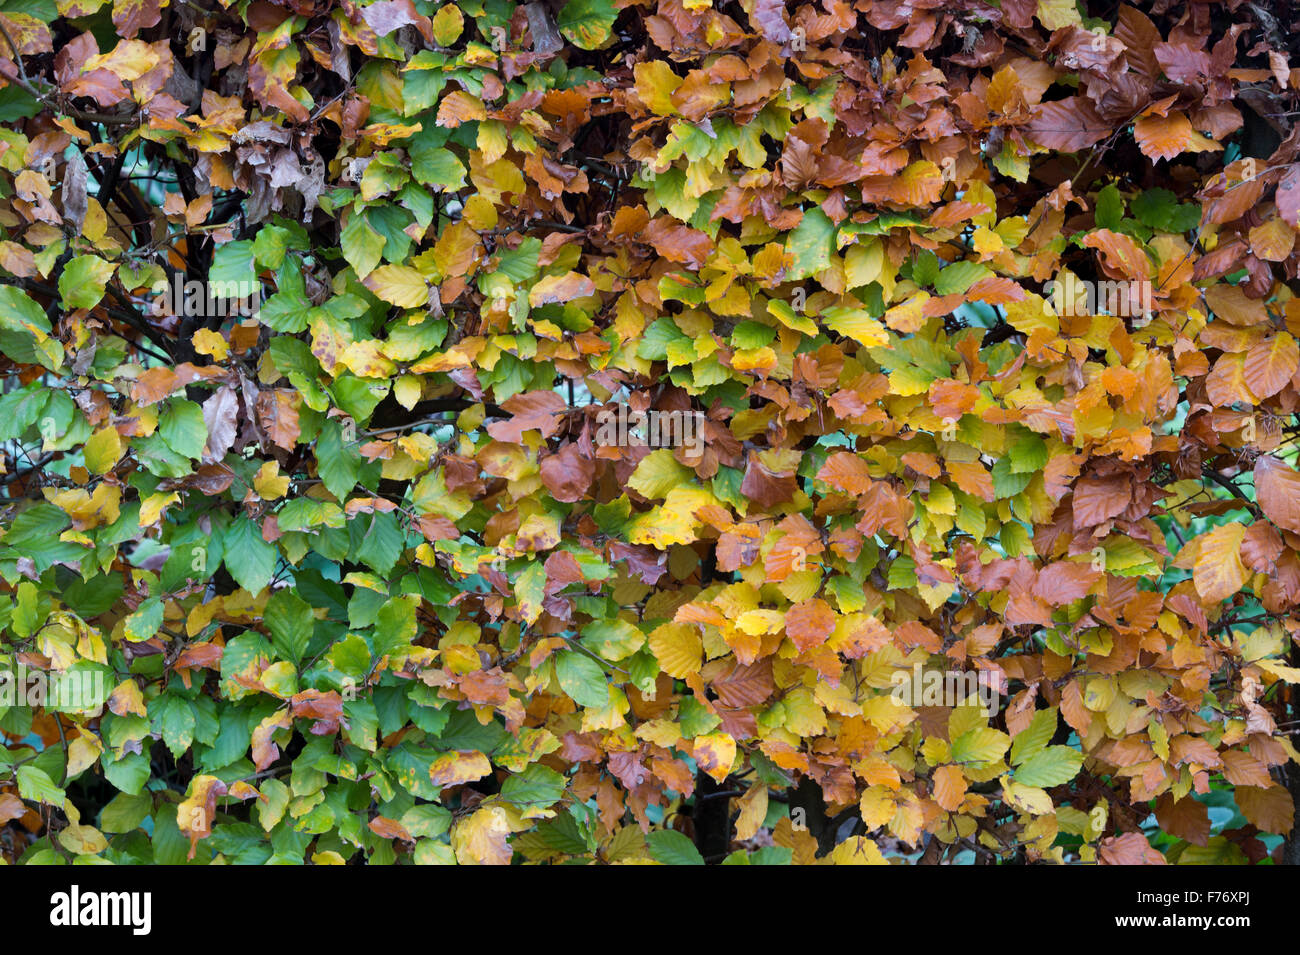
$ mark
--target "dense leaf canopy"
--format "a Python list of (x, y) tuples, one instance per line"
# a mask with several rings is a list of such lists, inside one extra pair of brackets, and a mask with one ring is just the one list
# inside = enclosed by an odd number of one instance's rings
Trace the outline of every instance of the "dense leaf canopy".
[(1288, 854), (1300, 595), (1300, 347), (1300, 164), (1295, 27), (1260, 4), (1203, 2), (1136, 7), (1066, 0), (537, 0), (0, 0), (0, 580), (0, 851), (11, 861), (416, 863), (601, 862), (1257, 862)]

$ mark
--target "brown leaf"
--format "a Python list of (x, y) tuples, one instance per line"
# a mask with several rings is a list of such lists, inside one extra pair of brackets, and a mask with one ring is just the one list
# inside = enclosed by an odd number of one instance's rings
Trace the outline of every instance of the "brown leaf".
[(553, 391), (541, 390), (516, 394), (503, 403), (503, 408), (513, 416), (505, 421), (491, 421), (486, 426), (488, 433), (496, 440), (509, 443), (519, 443), (525, 430), (538, 430), (544, 439), (552, 436), (559, 427), (558, 414), (566, 408), (564, 399)]
[(1035, 594), (1055, 606), (1063, 606), (1081, 598), (1089, 592), (1102, 575), (1099, 570), (1094, 570), (1089, 563), (1069, 561), (1059, 561), (1049, 565), (1041, 570), (1034, 588)]
[(795, 604), (786, 613), (785, 621), (786, 633), (801, 652), (805, 652), (823, 644), (833, 631), (835, 626), (836, 616), (829, 604), (819, 598), (814, 597)]
[(1255, 460), (1254, 473), (1257, 500), (1265, 515), (1276, 525), (1291, 532), (1300, 533), (1300, 474), (1276, 458), (1269, 455), (1261, 455)]
[(764, 509), (770, 509), (783, 502), (791, 500), (797, 487), (796, 477), (793, 471), (774, 473), (765, 466), (757, 453), (751, 451), (740, 490), (740, 494)]
[(181, 380), (175, 371), (165, 365), (146, 370), (132, 387), (131, 394), (132, 400), (142, 406), (153, 404), (167, 397), (181, 386)]
[(1145, 836), (1138, 832), (1132, 832), (1104, 839), (1099, 843), (1099, 865), (1164, 865), (1168, 862), (1161, 853), (1150, 845)]
[(1281, 785), (1271, 785), (1264, 788), (1252, 786), (1241, 786), (1234, 791), (1234, 798), (1243, 814), (1251, 823), (1264, 832), (1286, 835), (1291, 832), (1294, 824), (1294, 804), (1291, 794)]
[(1210, 823), (1207, 806), (1188, 795), (1177, 801), (1170, 793), (1165, 793), (1158, 801), (1156, 807), (1156, 816), (1161, 829), (1176, 837), (1199, 846), (1207, 845), (1210, 833)]
[(398, 821), (381, 816), (376, 816), (369, 821), (368, 825), (372, 832), (384, 839), (398, 839), (408, 842), (414, 843), (415, 839), (407, 829)]
[(587, 493), (595, 474), (595, 460), (584, 456), (576, 443), (565, 444), (558, 452), (542, 459), (540, 466), (541, 479), (556, 501), (571, 503), (581, 500)]
[(1223, 765), (1222, 771), (1225, 779), (1236, 786), (1253, 786), (1267, 789), (1273, 782), (1266, 767), (1251, 754), (1240, 750), (1227, 750), (1221, 754)]
[(0, 793), (0, 826), (14, 819), (19, 818), (25, 814), (26, 808), (21, 799), (11, 793)]
[(1269, 397), (1282, 390), (1300, 365), (1300, 347), (1292, 336), (1286, 332), (1280, 332), (1254, 345), (1247, 352), (1244, 363), (1244, 373), (1245, 381), (1253, 395), (1261, 399)]
[(403, 26), (414, 24), (431, 46), (436, 44), (429, 18), (417, 12), (411, 0), (378, 0), (358, 9), (367, 26), (379, 36), (387, 36)]
[(1118, 516), (1129, 506), (1132, 498), (1131, 482), (1125, 475), (1114, 475), (1109, 477), (1099, 478), (1091, 476), (1080, 479), (1075, 485), (1072, 502), (1072, 510), (1075, 527), (1080, 529), (1099, 525)]
[(1081, 96), (1075, 96), (1068, 99), (1039, 104), (1033, 111), (1033, 117), (1026, 131), (1033, 141), (1050, 149), (1073, 152), (1089, 147), (1112, 133), (1113, 125), (1098, 115), (1091, 103)]
[(866, 461), (854, 453), (840, 451), (830, 455), (817, 474), (817, 479), (826, 483), (836, 489), (855, 496), (865, 493), (873, 484)]
[(713, 243), (708, 234), (683, 224), (668, 216), (658, 216), (641, 231), (641, 241), (650, 245), (661, 255), (670, 261), (687, 265), (694, 269), (703, 268), (714, 247)]
[(264, 432), (273, 444), (287, 451), (292, 451), (296, 445), (300, 434), (299, 410), (301, 403), (301, 394), (287, 389), (275, 389), (259, 391), (256, 401), (256, 409), (258, 420)]
[(239, 407), (239, 399), (234, 389), (228, 385), (223, 385), (202, 404), (203, 417), (208, 433), (208, 439), (202, 455), (203, 464), (212, 464), (220, 462), (230, 450), (236, 439), (238, 427), (237, 419)]
[(755, 0), (753, 12), (751, 20), (761, 31), (764, 38), (778, 46), (783, 44), (791, 37), (791, 31), (786, 18), (786, 0)]

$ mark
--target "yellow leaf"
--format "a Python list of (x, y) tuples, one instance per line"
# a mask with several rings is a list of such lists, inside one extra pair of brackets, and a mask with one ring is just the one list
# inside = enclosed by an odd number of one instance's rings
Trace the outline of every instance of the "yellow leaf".
[(458, 862), (463, 865), (509, 865), (512, 855), (512, 851), (507, 841), (511, 830), (508, 814), (502, 806), (487, 806), (479, 809), (467, 818), (456, 823), (451, 833), (451, 843)]
[(1238, 522), (1220, 526), (1199, 537), (1200, 547), (1193, 571), (1193, 577), (1196, 590), (1206, 602), (1217, 603), (1231, 597), (1239, 591), (1249, 576), (1240, 556), (1241, 546), (1246, 527)]
[[(838, 334), (848, 337), (866, 347), (874, 347), (887, 344), (889, 339), (887, 329), (864, 309), (832, 308), (823, 312), (823, 321), (826, 326)], [(896, 310), (892, 309), (885, 316), (887, 322)], [(903, 309), (908, 307), (906, 303), (896, 308)]]
[(95, 763), (99, 758), (103, 750), (103, 744), (97, 736), (90, 732), (84, 732), (69, 743), (68, 749), (67, 778), (72, 779)]
[(1051, 798), (1046, 791), (1040, 788), (1015, 783), (1008, 774), (999, 778), (1004, 798), (1019, 811), (1035, 815), (1045, 815), (1053, 812), (1054, 808)]
[(447, 753), (432, 761), (429, 772), (432, 784), (441, 787), (458, 785), (478, 780), (491, 773), (491, 766), (486, 756), (477, 750), (468, 750)]
[(695, 516), (695, 512), (708, 505), (717, 503), (717, 499), (707, 490), (698, 486), (682, 486), (673, 489), (661, 506), (640, 514), (626, 525), (628, 542), (635, 544), (650, 544), (664, 551), (671, 544), (688, 544), (694, 541), (701, 522)]
[(736, 751), (736, 742), (729, 734), (718, 732), (697, 737), (694, 741), (693, 755), (699, 767), (720, 784), (730, 772), (735, 761)]
[(108, 846), (108, 841), (100, 831), (92, 827), (73, 823), (61, 831), (59, 835), (60, 843), (68, 850), (79, 855), (95, 855), (105, 850)]
[(676, 461), (670, 448), (660, 448), (645, 456), (639, 463), (627, 482), (627, 486), (648, 500), (665, 499), (673, 489), (687, 483), (693, 476), (693, 472)]
[(289, 477), (280, 474), (278, 461), (271, 460), (263, 463), (254, 477), (254, 491), (264, 500), (274, 500), (283, 496), (287, 493), (290, 483)]
[(142, 717), (147, 717), (147, 712), (140, 688), (134, 679), (126, 679), (115, 688), (109, 698), (109, 709), (118, 716), (124, 716), (129, 713)]
[(149, 494), (141, 503), (139, 522), (140, 527), (149, 527), (158, 522), (169, 506), (180, 501), (178, 492), (160, 493)]
[(416, 375), (406, 374), (398, 378), (393, 387), (393, 396), (402, 406), (408, 410), (412, 409), (421, 396), (423, 387), (423, 381), (421, 377)]
[(740, 808), (740, 814), (736, 822), (736, 839), (742, 841), (753, 838), (758, 831), (766, 817), (769, 801), (768, 787), (760, 783), (751, 786), (745, 794), (737, 802)]
[(435, 38), (441, 46), (449, 46), (459, 38), (463, 30), (464, 24), (464, 17), (460, 10), (453, 4), (449, 3), (440, 8), (432, 19), (432, 30)]
[(832, 865), (886, 865), (890, 864), (874, 841), (864, 836), (854, 836), (837, 845), (830, 855), (829, 860)]
[(389, 264), (378, 268), (367, 275), (362, 283), (377, 296), (385, 301), (403, 308), (418, 308), (427, 307), (429, 302), (429, 290), (425, 277), (409, 265)]
[(900, 304), (889, 309), (884, 316), (884, 323), (890, 328), (905, 334), (917, 332), (925, 324), (924, 306), (930, 297), (929, 293), (923, 291), (915, 294)]
[(1039, 20), (1047, 30), (1052, 31), (1069, 26), (1082, 26), (1082, 21), (1076, 5), (1075, 0), (1038, 0), (1036, 15)]
[(635, 84), (637, 97), (654, 113), (661, 116), (673, 115), (676, 111), (671, 96), (683, 82), (665, 60), (653, 59), (647, 62), (637, 63), (634, 67)]
[(229, 344), (220, 333), (208, 328), (201, 328), (194, 334), (193, 341), (195, 349), (199, 354), (207, 355), (217, 362), (225, 361), (229, 354)]
[(889, 789), (882, 785), (874, 785), (865, 790), (861, 798), (859, 807), (864, 822), (868, 830), (873, 830), (887, 824), (894, 816), (897, 810), (897, 803), (894, 795)]
[(108, 473), (121, 457), (122, 451), (121, 437), (116, 429), (110, 425), (97, 430), (86, 441), (83, 450), (86, 467), (91, 473), (101, 475)]
[(662, 671), (675, 679), (682, 679), (701, 670), (703, 648), (701, 639), (694, 625), (683, 623), (666, 623), (656, 628), (648, 637), (648, 644)]
[(1269, 673), (1289, 683), (1300, 683), (1300, 668), (1291, 667), (1271, 659), (1256, 660), (1254, 664)]

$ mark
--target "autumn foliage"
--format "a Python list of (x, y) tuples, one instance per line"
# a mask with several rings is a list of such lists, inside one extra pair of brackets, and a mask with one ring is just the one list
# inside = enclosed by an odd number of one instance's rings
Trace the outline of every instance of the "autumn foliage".
[(0, 853), (10, 861), (413, 863), (1291, 862), (1300, 619), (1300, 284), (1300, 74), (1291, 3), (1160, 2), (1143, 9), (1083, 0), (534, 0), (0, 0), (0, 592)]

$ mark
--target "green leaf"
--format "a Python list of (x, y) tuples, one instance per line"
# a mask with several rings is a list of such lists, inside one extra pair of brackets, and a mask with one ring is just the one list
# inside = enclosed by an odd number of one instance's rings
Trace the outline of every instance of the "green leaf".
[(349, 634), (347, 638), (335, 644), (327, 655), (327, 659), (334, 668), (346, 677), (359, 681), (368, 673), (371, 665), (371, 650), (362, 637), (357, 634)]
[(747, 350), (763, 347), (770, 344), (776, 336), (776, 330), (770, 326), (751, 321), (745, 321), (740, 323), (732, 330), (731, 341), (733, 348)]
[(1074, 778), (1082, 764), (1082, 753), (1070, 747), (1064, 746), (1049, 746), (1030, 755), (1016, 769), (1014, 773), (1015, 781), (1028, 786), (1045, 787), (1061, 785)]
[(1006, 752), (1009, 740), (1006, 734), (989, 727), (978, 727), (963, 734), (953, 742), (951, 752), (953, 762), (961, 763), (986, 763), (999, 759)]
[[(425, 185), (451, 191), (462, 189), (466, 184), (465, 180), (466, 168), (457, 156), (449, 149), (441, 145), (430, 145), (418, 135), (413, 139), (409, 150), (412, 162), (412, 171), (417, 180)], [(358, 268), (358, 276), (365, 276)], [(354, 261), (349, 257), (348, 262)]]
[(141, 822), (148, 817), (152, 808), (152, 797), (147, 794), (132, 795), (120, 792), (102, 810), (100, 821), (100, 829), (107, 833), (126, 833), (138, 828)]
[(127, 753), (119, 759), (114, 759), (110, 751), (106, 751), (100, 761), (108, 782), (121, 791), (133, 795), (141, 792), (150, 776), (150, 761), (141, 753)]
[(581, 653), (566, 650), (559, 654), (556, 663), (556, 674), (562, 689), (571, 698), (582, 707), (603, 708), (609, 704), (609, 693), (605, 672), (599, 664)]
[(604, 659), (615, 662), (622, 660), (639, 650), (646, 640), (645, 636), (639, 628), (624, 620), (616, 618), (609, 620), (596, 621), (583, 627), (581, 643), (586, 647)]
[(609, 39), (613, 24), (618, 14), (612, 0), (570, 0), (559, 14), (557, 23), (564, 36), (585, 51), (598, 49)]
[(546, 766), (535, 763), (530, 765), (522, 772), (510, 776), (501, 787), (501, 797), (522, 810), (548, 808), (558, 801), (564, 793), (566, 778), (559, 772)]
[(425, 838), (438, 838), (449, 831), (453, 818), (452, 812), (443, 807), (433, 803), (411, 807), (401, 817), (399, 821), (414, 836)]
[(223, 560), (227, 569), (238, 584), (252, 594), (257, 594), (268, 585), (273, 576), (277, 562), (278, 551), (275, 545), (265, 541), (258, 525), (246, 516), (241, 516), (226, 532), (224, 539), (225, 552)]
[(161, 597), (154, 595), (142, 602), (124, 621), (124, 634), (129, 641), (136, 642), (148, 641), (157, 634), (162, 625), (164, 617), (164, 605)]
[(1032, 474), (1042, 470), (1048, 462), (1048, 449), (1043, 437), (1023, 427), (1009, 448), (1010, 470), (1013, 475)]
[(238, 299), (250, 296), (259, 288), (254, 260), (254, 243), (251, 239), (227, 242), (216, 249), (208, 275), (208, 294), (215, 299)]
[(993, 271), (983, 264), (967, 261), (958, 261), (942, 269), (934, 283), (934, 289), (940, 296), (965, 292), (974, 284), (982, 279), (993, 275)]
[(1195, 230), (1199, 224), (1201, 211), (1199, 205), (1192, 203), (1179, 204), (1173, 191), (1162, 188), (1155, 188), (1146, 190), (1134, 197), (1131, 203), (1131, 211), (1136, 218), (1145, 225), (1160, 231), (1179, 233)]
[(314, 632), (315, 620), (311, 606), (290, 589), (276, 591), (268, 600), (264, 614), (264, 620), (272, 635), (272, 643), (280, 658), (298, 665)]
[(1058, 710), (1054, 707), (1036, 711), (1029, 725), (1014, 737), (1010, 754), (1010, 760), (1013, 765), (1018, 765), (1030, 756), (1040, 751), (1048, 744), (1055, 733), (1058, 723)]
[(201, 406), (194, 402), (183, 399), (173, 398), (164, 406), (159, 417), (159, 431), (163, 440), (172, 451), (184, 457), (196, 459), (201, 457), (208, 438), (208, 433)]
[(396, 564), (403, 551), (405, 543), (405, 536), (401, 529), (396, 514), (377, 512), (372, 515), (357, 553), (357, 559), (369, 566), (381, 575), (387, 576)]
[(339, 374), (330, 389), (338, 406), (358, 423), (364, 425), (380, 402), (387, 396), (390, 386), (387, 380), (381, 381), (369, 380), (348, 374)]
[(941, 268), (938, 256), (932, 251), (924, 248), (915, 253), (911, 266), (911, 278), (919, 287), (932, 287), (938, 280)]
[(279, 226), (264, 225), (258, 231), (253, 241), (253, 254), (255, 261), (259, 264), (272, 269), (280, 269), (291, 240), (291, 234), (289, 230)]
[(240, 709), (227, 707), (220, 722), (217, 735), (210, 747), (202, 754), (201, 767), (208, 773), (224, 768), (242, 757), (247, 753), (251, 740), (251, 734), (245, 712)]
[(1100, 228), (1114, 230), (1118, 230), (1123, 217), (1123, 209), (1124, 203), (1116, 183), (1109, 183), (1098, 192), (1095, 211), (1095, 223)]
[(798, 227), (788, 235), (785, 252), (791, 257), (791, 265), (786, 272), (786, 280), (802, 279), (813, 275), (829, 266), (834, 249), (835, 226), (827, 215), (819, 207), (806, 210)]
[(1009, 498), (1018, 495), (1028, 486), (1034, 475), (1030, 473), (1019, 473), (1014, 470), (1011, 455), (1004, 455), (995, 462), (991, 471), (992, 481), (995, 493), (998, 498)]
[(117, 267), (112, 263), (93, 255), (79, 255), (70, 260), (59, 277), (58, 285), (63, 306), (68, 310), (93, 307), (104, 297), (107, 283)]
[(360, 471), (360, 456), (353, 447), (344, 444), (342, 427), (333, 420), (322, 423), (315, 449), (318, 471), (327, 490), (342, 502), (356, 485)]
[(372, 228), (365, 215), (357, 211), (353, 211), (340, 234), (340, 247), (346, 260), (353, 268), (359, 278), (364, 278), (376, 267), (381, 259), (385, 243), (384, 238)]
[(44, 106), (32, 95), (14, 84), (10, 84), (0, 91), (0, 123), (11, 123), (37, 115)]
[(646, 839), (651, 856), (657, 861), (666, 865), (705, 865), (704, 859), (692, 841), (682, 833), (671, 829), (666, 829), (651, 832)]
[(36, 422), (49, 399), (49, 392), (38, 381), (14, 390), (0, 398), (0, 441), (7, 441), (18, 437)]
[(288, 334), (295, 334), (304, 330), (308, 327), (313, 306), (300, 289), (284, 288), (272, 295), (260, 306), (257, 315), (259, 321), (276, 331)]
[(403, 647), (408, 647), (417, 636), (419, 631), (416, 609), (418, 599), (411, 597), (389, 599), (379, 610), (375, 620), (373, 641), (376, 654), (381, 656)]
[(24, 765), (17, 768), (16, 773), (20, 798), (48, 804), (61, 809), (66, 799), (66, 795), (63, 789), (56, 785), (46, 772), (32, 765)]
[(23, 291), (11, 285), (0, 285), (0, 329), (31, 334), (38, 331), (47, 335), (52, 331), (50, 322), (43, 309)]
[(195, 711), (190, 701), (180, 696), (171, 696), (164, 701), (161, 716), (161, 729), (163, 741), (175, 759), (179, 759), (189, 748), (193, 742), (196, 723)]

